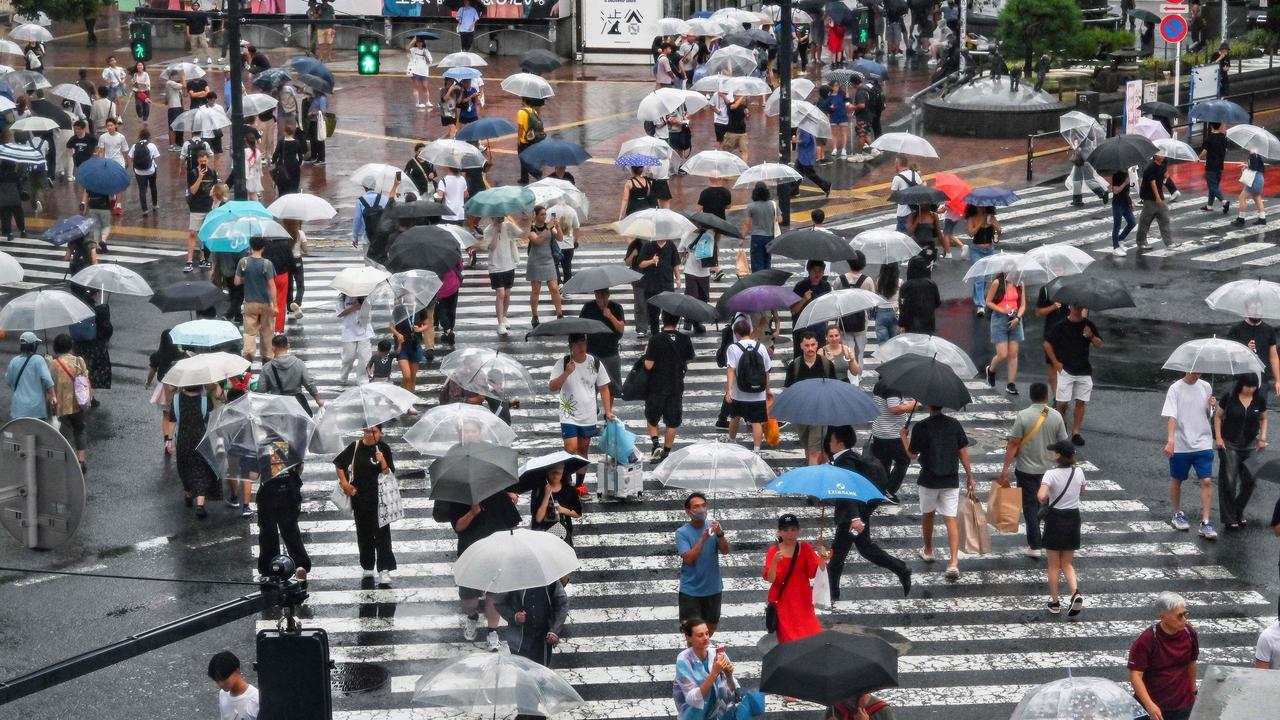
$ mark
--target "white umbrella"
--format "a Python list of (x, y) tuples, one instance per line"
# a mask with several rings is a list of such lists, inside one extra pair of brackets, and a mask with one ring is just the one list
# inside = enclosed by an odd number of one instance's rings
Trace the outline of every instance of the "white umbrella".
[(1158, 149), (1158, 154), (1162, 154), (1170, 161), (1176, 161), (1199, 162), (1199, 157), (1195, 150), (1188, 144), (1179, 140), (1170, 138), (1158, 139), (1153, 141)]
[(1213, 309), (1247, 318), (1280, 319), (1280, 284), (1260, 279), (1230, 281), (1218, 288), (1205, 299), (1206, 303)]
[(176, 387), (182, 387), (211, 384), (243, 374), (252, 364), (242, 356), (220, 351), (221, 352), (204, 353), (178, 360), (161, 379), (163, 383)]
[(459, 169), (482, 168), (486, 160), (483, 153), (476, 147), (468, 142), (450, 139), (438, 139), (426, 145), (422, 150), (420, 154), (424, 160), (435, 165)]
[(688, 22), (679, 18), (665, 17), (658, 20), (655, 25), (655, 36), (664, 37), (679, 35), (684, 35), (690, 32), (690, 27)]
[(168, 65), (161, 75), (167, 79), (179, 74), (186, 80), (198, 79), (204, 77), (206, 73), (199, 65), (189, 62), (179, 62)]
[(343, 268), (330, 282), (330, 287), (350, 297), (366, 297), (380, 284), (386, 281), (391, 276), (387, 271), (369, 266)]
[(504, 79), (501, 83), (501, 88), (514, 95), (524, 98), (543, 99), (552, 97), (555, 93), (550, 83), (540, 76), (529, 73), (517, 73)]
[(477, 54), (469, 52), (456, 52), (444, 56), (438, 64), (438, 67), (444, 68), (461, 67), (482, 67), (488, 64), (486, 60), (481, 56)]
[(717, 150), (703, 150), (690, 157), (682, 166), (689, 175), (718, 178), (727, 177), (735, 177), (746, 171), (749, 166), (740, 157), (733, 153)]
[[(802, 77), (793, 79), (791, 83), (792, 93), (791, 97), (793, 102), (806, 99), (814, 90), (816, 86), (814, 82), (807, 78)], [(765, 105), (766, 116), (778, 116), (780, 112), (780, 87), (772, 91)]]
[(1255, 373), (1261, 376), (1265, 368), (1257, 354), (1246, 345), (1232, 340), (1215, 337), (1188, 341), (1176, 348), (1163, 365), (1164, 369), (1196, 373), (1220, 375), (1237, 375), (1247, 373)]
[(650, 240), (666, 239), (671, 240), (679, 239), (687, 233), (693, 232), (696, 228), (686, 217), (673, 210), (660, 208), (649, 208), (632, 213), (611, 226), (619, 235)]
[(15, 24), (33, 24), (45, 27), (51, 26), (52, 22), (48, 15), (43, 11), (36, 11), (34, 15), (30, 15), (26, 13), (19, 13), (12, 16), (11, 21)]
[(63, 83), (53, 87), (49, 93), (60, 98), (74, 102), (80, 105), (90, 106), (92, 101), (86, 92), (82, 88), (70, 83)]
[(171, 128), (176, 131), (196, 134), (225, 128), (231, 126), (231, 120), (221, 105), (212, 105), (186, 111), (176, 117), (171, 124)]
[(1280, 159), (1280, 139), (1263, 128), (1252, 125), (1242, 124), (1227, 128), (1227, 138), (1251, 153), (1256, 153), (1267, 159), (1274, 160)]
[(421, 419), (404, 434), (403, 439), (415, 449), (425, 455), (438, 457), (443, 455), (456, 445), (478, 442), (486, 442), (509, 448), (517, 440), (514, 430), (486, 408), (464, 403), (455, 403), (432, 408), (423, 415)]
[(672, 452), (654, 472), (654, 478), (665, 486), (695, 491), (714, 493), (728, 491), (754, 491), (776, 478), (776, 473), (758, 454), (741, 445), (714, 441), (696, 443)]
[(876, 293), (858, 288), (846, 288), (827, 293), (810, 301), (804, 308), (794, 322), (794, 327), (803, 328), (828, 321), (833, 321), (852, 314), (870, 309), (886, 300)]
[(12, 29), (8, 34), (8, 39), (20, 42), (53, 42), (53, 37), (49, 31), (37, 24), (29, 23), (20, 25)]
[[(9, 110), (13, 110), (17, 105), (6, 97), (0, 95), (0, 112), (5, 112)], [(0, 69), (4, 68), (6, 66), (0, 66)], [(0, 74), (4, 74), (2, 70), (0, 70)]]
[(1153, 141), (1160, 139), (1169, 139), (1170, 135), (1167, 129), (1157, 120), (1153, 118), (1145, 117), (1139, 119), (1135, 124), (1130, 134), (1138, 135)]
[(318, 196), (306, 193), (291, 193), (280, 197), (266, 208), (273, 216), (280, 220), (314, 221), (332, 219), (337, 213), (336, 209), (326, 200)]
[(7, 284), (21, 282), (24, 276), (24, 271), (19, 261), (9, 254), (4, 252), (0, 252), (0, 284)]
[(73, 284), (101, 290), (108, 293), (145, 297), (152, 295), (154, 291), (138, 273), (122, 265), (104, 263), (89, 266), (74, 274), (70, 279)]
[(723, 36), (726, 32), (723, 26), (719, 23), (708, 18), (697, 18), (687, 21), (688, 31), (691, 34), (702, 37), (718, 38)]
[(501, 593), (527, 589), (545, 587), (577, 570), (580, 564), (572, 547), (554, 534), (522, 528), (500, 531), (472, 544), (453, 564), (455, 585), (495, 593)]
[(720, 47), (710, 55), (706, 64), (708, 72), (713, 74), (727, 71), (732, 75), (748, 75), (757, 68), (758, 63), (753, 53), (748, 49), (737, 46)]
[(66, 291), (45, 289), (26, 293), (15, 298), (0, 310), (0, 330), (42, 330), (52, 328), (65, 327), (94, 316), (94, 311), (82, 301)]
[(939, 158), (937, 152), (931, 144), (923, 138), (906, 132), (889, 132), (873, 140), (872, 147), (881, 151), (914, 156), (932, 158)]
[(462, 717), (507, 718), (519, 716), (552, 717), (582, 705), (582, 698), (567, 681), (555, 671), (527, 658), (507, 652), (476, 653), (443, 661), (424, 672), (415, 685), (413, 701), (448, 709), (431, 717)]
[(1073, 148), (1077, 147), (1086, 140), (1090, 140), (1095, 143), (1105, 139), (1105, 131), (1097, 121), (1092, 117), (1079, 111), (1069, 111), (1060, 117), (1059, 124), (1059, 132)]
[(690, 89), (697, 92), (708, 93), (713, 93), (721, 91), (725, 81), (729, 80), (733, 76), (718, 73), (706, 75), (693, 83)]
[(735, 188), (740, 187), (753, 186), (757, 181), (772, 185), (779, 183), (798, 182), (802, 180), (802, 176), (792, 167), (778, 163), (766, 162), (751, 167), (738, 178), (734, 185)]
[(468, 248), (482, 244), (484, 241), (478, 238), (463, 226), (446, 223), (436, 226), (445, 232), (453, 236), (458, 242), (461, 249), (465, 250)]
[(559, 193), (554, 202), (562, 202), (577, 211), (580, 220), (584, 222), (589, 215), (590, 205), (588, 196), (571, 183), (548, 175), (541, 179), (526, 186), (530, 190), (534, 192), (540, 199), (544, 196), (540, 194), (545, 190), (551, 190)]
[(1027, 258), (1035, 262), (1055, 277), (1080, 274), (1095, 260), (1094, 256), (1074, 246), (1064, 243), (1057, 243), (1035, 247), (1026, 254)]
[(965, 352), (953, 343), (940, 337), (916, 333), (902, 333), (883, 343), (876, 349), (876, 358), (882, 363), (909, 354), (936, 358), (938, 362), (948, 366), (962, 379), (974, 378), (979, 372), (976, 366)]
[(12, 55), (23, 56), (26, 54), (19, 45), (9, 40), (0, 40), (0, 54), (7, 54)]
[(720, 86), (720, 90), (729, 93), (734, 96), (763, 96), (768, 95), (773, 91), (764, 80), (751, 76), (729, 77), (724, 79)]
[(628, 154), (642, 155), (656, 158), (660, 160), (669, 159), (673, 152), (671, 146), (663, 140), (648, 135), (625, 141), (620, 147), (616, 157)]
[[(375, 192), (386, 193), (390, 191), (395, 182), (395, 176), (402, 173), (402, 169), (395, 166), (379, 163), (370, 163), (359, 167), (348, 179), (357, 185)], [(417, 188), (409, 178), (401, 176), (398, 193), (411, 192), (418, 193)]]
[(265, 93), (253, 93), (242, 96), (242, 116), (257, 115), (277, 107), (278, 103), (277, 99)]
[(683, 106), (687, 114), (692, 114), (708, 106), (709, 102), (704, 96), (696, 92), (680, 90), (672, 88), (661, 88), (644, 97), (637, 107), (637, 119), (654, 122), (660, 120), (677, 111)]
[(872, 265), (881, 265), (908, 260), (921, 252), (921, 246), (910, 236), (896, 230), (874, 229), (861, 232), (850, 241), (850, 247), (863, 253), (867, 264)]
[(791, 108), (791, 118), (793, 127), (798, 130), (802, 130), (818, 138), (832, 138), (832, 129), (829, 117), (813, 104), (803, 100), (793, 100)]
[[(756, 13), (738, 8), (732, 7), (728, 7), (714, 11), (711, 16), (711, 19), (724, 21), (730, 23), (760, 25), (762, 17)], [(767, 15), (764, 19), (768, 20)]]
[(994, 277), (1001, 274), (1008, 274), (1010, 281), (1037, 284), (1051, 280), (1054, 276), (1036, 261), (1021, 253), (1011, 252), (1000, 252), (984, 258), (973, 264), (963, 278), (966, 283), (982, 277)]

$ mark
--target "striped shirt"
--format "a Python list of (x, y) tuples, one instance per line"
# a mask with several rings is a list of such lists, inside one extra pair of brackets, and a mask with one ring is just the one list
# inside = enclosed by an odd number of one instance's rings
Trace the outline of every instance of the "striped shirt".
[(890, 413), (890, 409), (904, 403), (904, 398), (892, 395), (886, 398), (873, 394), (873, 398), (879, 410), (879, 414), (873, 422), (871, 431), (874, 438), (883, 439), (899, 439), (901, 430), (905, 427), (908, 415), (903, 413), (895, 414)]

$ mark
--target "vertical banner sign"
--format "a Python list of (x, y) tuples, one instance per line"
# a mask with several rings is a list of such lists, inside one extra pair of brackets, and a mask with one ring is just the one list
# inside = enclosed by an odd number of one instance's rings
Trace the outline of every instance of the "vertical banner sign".
[(600, 52), (617, 51), (629, 52), (640, 51), (649, 52), (655, 35), (657, 21), (663, 16), (663, 0), (583, 0), (581, 13), (582, 43), (584, 50)]
[(1158, 101), (1158, 95), (1159, 85), (1155, 82), (1145, 82), (1143, 89), (1142, 103), (1153, 102)]
[(1139, 108), (1143, 101), (1144, 82), (1140, 80), (1130, 80), (1125, 84), (1124, 109), (1124, 128), (1125, 134), (1132, 134), (1141, 116)]

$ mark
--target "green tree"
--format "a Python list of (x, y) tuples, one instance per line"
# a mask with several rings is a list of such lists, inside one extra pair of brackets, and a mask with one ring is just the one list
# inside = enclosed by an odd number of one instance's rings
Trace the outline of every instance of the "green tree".
[(1036, 50), (1061, 50), (1072, 46), (1083, 29), (1083, 15), (1075, 0), (1008, 0), (998, 16), (998, 36), (1004, 47), (1006, 57), (1014, 57), (1021, 53), (1024, 59), (1024, 67), (1033, 67)]
[(12, 4), (16, 12), (23, 14), (33, 15), (38, 11), (43, 11), (54, 21), (78, 21), (88, 17), (96, 17), (101, 10), (101, 0), (13, 0)]

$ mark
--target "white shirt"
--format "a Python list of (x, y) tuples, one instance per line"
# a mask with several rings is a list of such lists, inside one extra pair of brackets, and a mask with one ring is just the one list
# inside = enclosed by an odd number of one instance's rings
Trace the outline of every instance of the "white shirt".
[(711, 94), (710, 98), (713, 111), (713, 124), (720, 125), (727, 125), (729, 121), (728, 112), (728, 107), (734, 100), (731, 93), (726, 93), (722, 95), (718, 92)]
[(218, 700), (221, 720), (257, 720), (260, 701), (259, 691), (254, 685), (248, 685), (246, 691), (238, 697), (233, 697), (228, 691), (220, 690)]
[(467, 188), (466, 180), (460, 175), (446, 175), (439, 179), (436, 191), (442, 195), (443, 202), (450, 211), (451, 215), (446, 215), (441, 219), (461, 221), (465, 218), (465, 195)]
[(508, 220), (503, 220), (499, 222), (492, 222), (486, 227), (485, 237), (488, 242), (488, 269), (490, 273), (514, 271), (517, 267), (519, 254), (517, 242), (524, 232), (517, 224)]
[(561, 239), (558, 243), (562, 250), (573, 250), (575, 241), (574, 234), (576, 229), (580, 227), (580, 220), (577, 212), (573, 207), (561, 202), (548, 208), (548, 222), (555, 222), (562, 228)]
[[(1084, 474), (1081, 468), (1054, 467), (1044, 474), (1042, 480), (1042, 487), (1049, 487), (1049, 494), (1047, 504), (1053, 502), (1061, 492), (1062, 498), (1054, 506), (1054, 508), (1064, 510), (1079, 509), (1081, 493), (1084, 487)], [(1070, 476), (1070, 484), (1066, 485)], [(1071, 476), (1074, 469), (1074, 477)]]
[(1169, 387), (1161, 413), (1162, 417), (1173, 417), (1177, 421), (1174, 439), (1174, 453), (1212, 450), (1214, 445), (1208, 401), (1212, 398), (1212, 389), (1209, 383), (1201, 379), (1191, 385), (1180, 379)]
[(123, 84), (128, 75), (124, 68), (118, 66), (114, 67), (107, 66), (102, 72), (102, 77), (109, 87), (114, 88)]
[[(734, 342), (729, 345), (726, 351), (726, 365), (736, 370), (738, 366), (743, 353), (736, 345), (740, 344), (749, 351), (753, 349), (761, 356), (766, 374), (771, 368), (771, 360), (767, 351), (762, 344), (754, 340), (735, 338)], [(736, 377), (731, 386), (731, 396), (734, 400), (746, 402), (762, 402), (766, 400), (766, 392), (762, 391), (754, 393), (745, 392), (739, 388)]]
[(421, 47), (411, 46), (408, 51), (409, 55), (408, 72), (413, 75), (428, 76), (430, 68), (433, 58), (429, 50), (425, 46)]
[(1255, 659), (1269, 664), (1269, 669), (1280, 670), (1280, 620), (1273, 623), (1260, 633), (1255, 650)]
[[(694, 255), (695, 247), (703, 233), (695, 232), (687, 235), (680, 240), (677, 248), (680, 253), (688, 253), (688, 257), (681, 265), (684, 274), (691, 277), (709, 277), (710, 269), (703, 266), (702, 261)], [(715, 235), (707, 229), (706, 234)]]
[(151, 88), (151, 80), (148, 73), (144, 72), (142, 73), (136, 73), (131, 76), (132, 88), (134, 92), (150, 92)]
[[(367, 303), (361, 309), (342, 317), (342, 325), (341, 342), (355, 342), (371, 339), (374, 334), (371, 322), (371, 309)], [(339, 297), (336, 302), (337, 313), (340, 313), (356, 303), (356, 299), (348, 297)]]
[[(891, 192), (897, 192), (906, 189), (912, 185), (907, 180), (908, 178), (917, 185), (923, 184), (923, 180), (918, 172), (909, 169), (904, 171), (896, 173), (891, 184)], [(896, 216), (905, 216), (911, 213), (910, 206), (905, 204), (897, 204)]]
[(166, 81), (165, 86), (165, 101), (167, 106), (181, 110), (183, 106), (183, 84), (171, 79)]
[(130, 147), (129, 143), (122, 133), (116, 132), (115, 133), (107, 132), (99, 136), (98, 148), (103, 151), (103, 156), (105, 159), (112, 160), (118, 163), (122, 166), (126, 166), (126, 161), (125, 157)]
[[(144, 147), (149, 151), (152, 159), (152, 164), (150, 168), (146, 170), (138, 170), (135, 164), (134, 171), (135, 175), (142, 176), (149, 176), (154, 175), (157, 171), (157, 165), (160, 152), (154, 143), (146, 142)], [(131, 146), (129, 151), (130, 153), (130, 160), (132, 160), (134, 146)]]
[[(559, 390), (559, 418), (561, 423), (582, 426), (594, 426), (597, 421), (597, 398), (598, 388), (606, 386), (611, 382), (607, 370), (599, 360), (588, 354), (584, 362), (576, 363), (573, 371)], [(550, 377), (554, 379), (563, 374), (565, 365), (563, 357), (553, 367)]]

